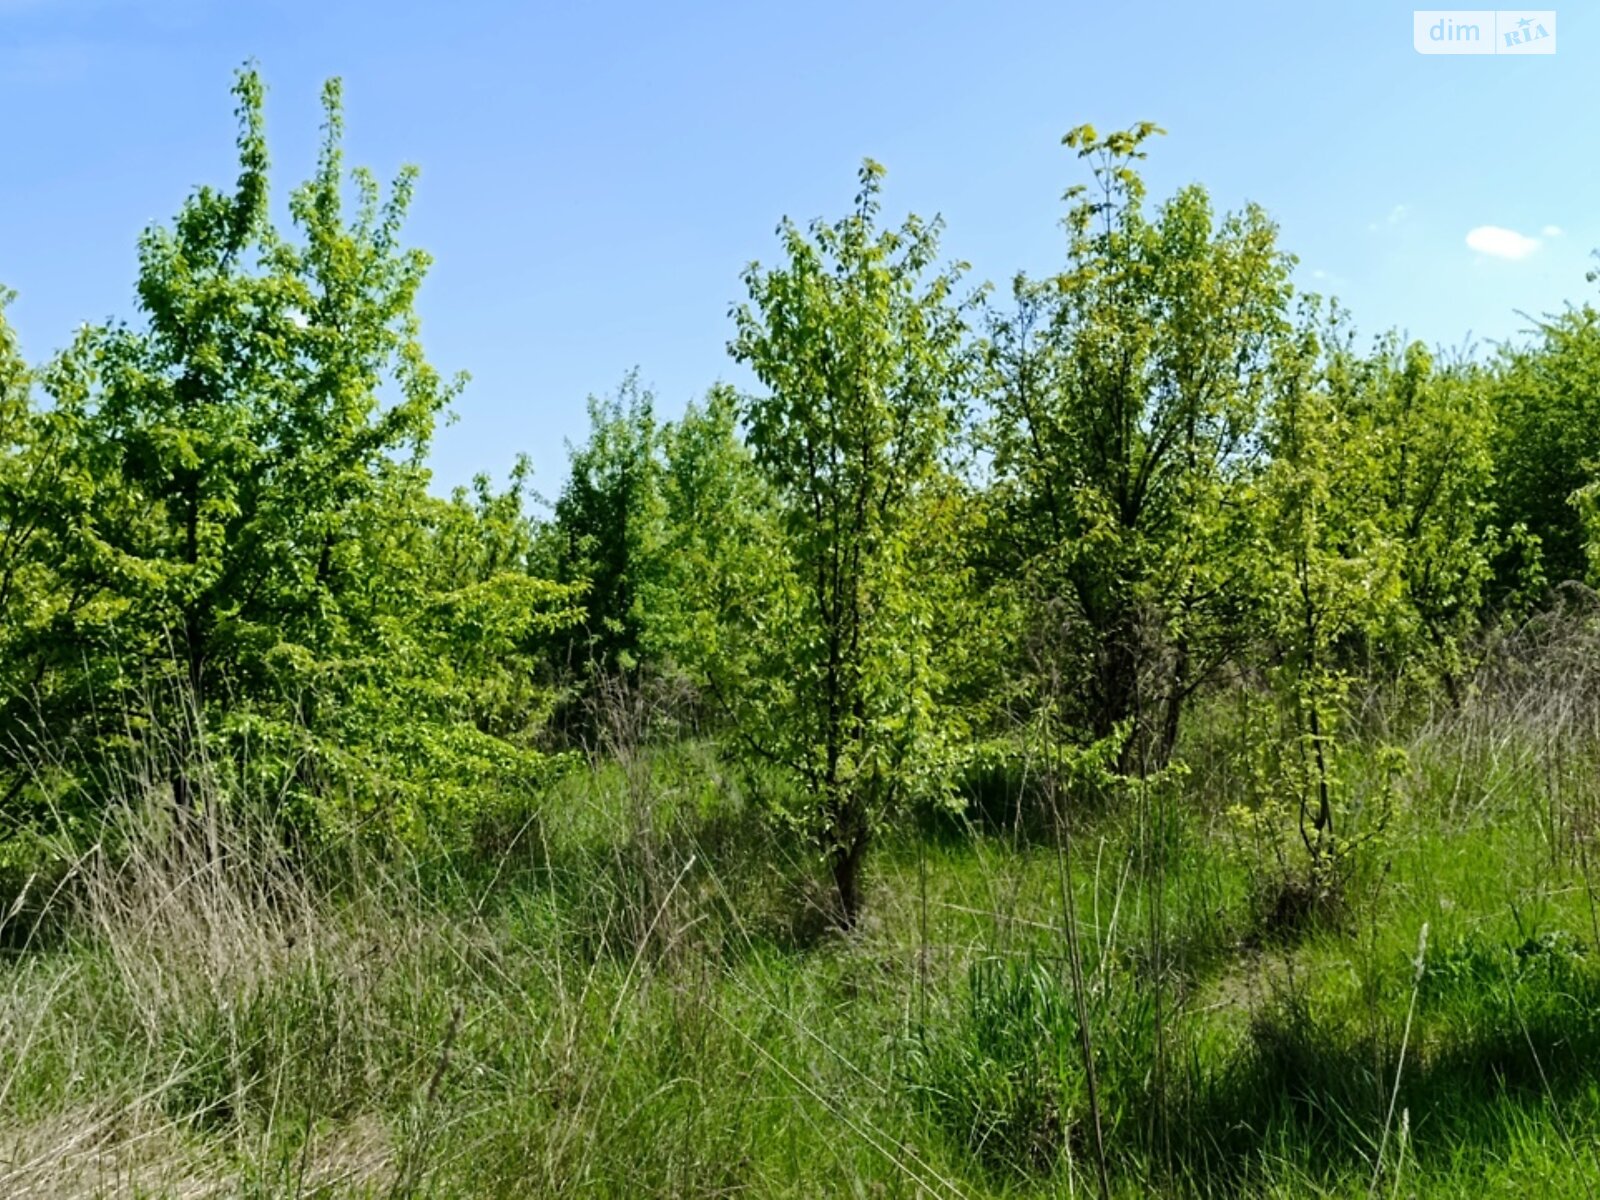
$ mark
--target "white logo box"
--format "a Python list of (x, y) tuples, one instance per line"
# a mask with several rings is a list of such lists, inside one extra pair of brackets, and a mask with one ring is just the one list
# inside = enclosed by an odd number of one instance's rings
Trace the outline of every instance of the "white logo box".
[(1556, 10), (1416, 10), (1413, 14), (1414, 49), (1421, 54), (1554, 54), (1556, 50)]

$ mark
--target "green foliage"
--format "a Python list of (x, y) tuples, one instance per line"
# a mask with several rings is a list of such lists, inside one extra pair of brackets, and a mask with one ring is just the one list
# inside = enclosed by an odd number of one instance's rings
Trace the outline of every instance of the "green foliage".
[(327, 88), (325, 137), (312, 178), (289, 196), (290, 233), (272, 224), (260, 79), (246, 70), (237, 84), (239, 175), (230, 189), (203, 188), (140, 240), (138, 321), (86, 329), (54, 360), (31, 370), (0, 322), (0, 698), (7, 814), (16, 826), (91, 813), (117, 762), (146, 761), (185, 809), (200, 759), (305, 828), (326, 829), (339, 812), (413, 834), (545, 778), (551, 713), (570, 737), (614, 686), (645, 688), (788, 783), (771, 788), (777, 813), (823, 848), (851, 922), (867, 844), (903, 800), (954, 806), (958, 781), (1028, 728), (1099, 751), (1115, 739), (1117, 773), (1149, 775), (1174, 754), (1188, 703), (1234, 673), (1273, 685), (1275, 789), (1305, 810), (1313, 859), (1334, 851), (1338, 748), (1352, 686), (1400, 681), (1425, 702), (1435, 684), (1463, 703), (1491, 622), (1540, 590), (1540, 553), (1562, 579), (1600, 538), (1585, 419), (1593, 314), (1574, 309), (1492, 364), (1447, 363), (1390, 335), (1361, 355), (1342, 316), (1307, 297), (1297, 315), (1276, 227), (1258, 207), (1220, 215), (1198, 185), (1151, 204), (1138, 168), (1157, 126), (1066, 135), (1090, 177), (1068, 191), (1066, 265), (1044, 279), (1016, 278), (1013, 308), (975, 341), (958, 268), (938, 267), (939, 222), (880, 227), (881, 167), (866, 162), (854, 210), (840, 222), (781, 225), (782, 266), (748, 269), (731, 350), (765, 389), (746, 398), (721, 385), (672, 421), (633, 375), (600, 400), (547, 523), (526, 516), (527, 466), (500, 492), (483, 479), (445, 501), (430, 493), (425, 463), (435, 422), (462, 387), (427, 363), (414, 308), (429, 261), (400, 237), (416, 177), (404, 170), (389, 189), (344, 165), (339, 87)]
[(351, 172), (356, 204), (347, 212), (339, 84), (324, 90), (325, 134), (315, 174), (288, 201), (298, 237), (284, 238), (271, 221), (261, 80), (247, 69), (237, 80), (239, 178), (231, 191), (199, 188), (170, 226), (152, 226), (139, 241), (139, 323), (87, 329), (40, 377), (48, 402), (20, 419), (33, 430), (8, 447), (9, 533), (28, 539), (17, 578), (65, 598), (32, 610), (7, 605), (8, 668), (15, 673), (4, 699), (12, 790), (30, 786), (39, 772), (25, 748), (58, 754), (66, 741), (83, 803), (95, 804), (124, 749), (162, 758), (179, 809), (191, 807), (198, 760), (219, 750), (225, 762), (251, 744), (248, 772), (273, 776), (288, 817), (329, 816), (350, 798), (381, 825), (405, 830), (495, 781), (525, 784), (543, 769), (530, 735), (541, 705), (527, 692), (535, 642), (571, 617), (565, 590), (528, 577), (519, 480), (507, 496), (443, 504), (429, 496), (424, 460), (436, 420), (463, 382), (444, 382), (423, 356), (414, 304), (429, 259), (399, 241), (416, 174), (403, 170), (387, 195), (364, 169)]
[[(1497, 502), (1505, 523), (1525, 529), (1539, 549), (1544, 573), (1552, 583), (1583, 578), (1586, 571), (1584, 518), (1571, 502), (1573, 496), (1592, 482), (1594, 466), (1600, 458), (1600, 312), (1585, 304), (1541, 321), (1534, 341), (1504, 348), (1490, 387), (1498, 424)], [(1519, 581), (1510, 577), (1501, 586), (1513, 590)], [(1513, 559), (1506, 570), (1514, 571), (1519, 560)]]
[(695, 686), (726, 695), (752, 670), (752, 649), (744, 633), (755, 624), (764, 590), (760, 575), (777, 534), (772, 493), (737, 430), (739, 397), (728, 387), (711, 388), (702, 405), (690, 404), (681, 418), (664, 426), (660, 482), (664, 524), (661, 570), (648, 577), (641, 590), (645, 623), (643, 643), (646, 650), (667, 672), (684, 674)]
[(1321, 895), (1331, 888), (1340, 850), (1337, 816), (1337, 726), (1347, 680), (1338, 651), (1354, 639), (1379, 637), (1401, 610), (1403, 550), (1384, 501), (1384, 460), (1390, 431), (1370, 418), (1363, 387), (1362, 364), (1351, 354), (1337, 311), (1324, 313), (1307, 303), (1301, 332), (1276, 363), (1275, 388), (1264, 437), (1270, 459), (1260, 486), (1262, 527), (1269, 552), (1263, 556), (1266, 629), (1281, 652), (1276, 682), (1290, 702), (1290, 737), (1299, 769), (1287, 775), (1301, 837), (1310, 858), (1313, 890)]
[(1046, 610), (1055, 672), (1086, 685), (1077, 693), (1082, 722), (1099, 738), (1134, 717), (1124, 765), (1150, 752), (1158, 763), (1171, 751), (1182, 703), (1240, 650), (1252, 602), (1250, 527), (1240, 504), (1258, 460), (1258, 435), (1275, 349), (1285, 334), (1291, 260), (1276, 245), (1276, 228), (1257, 207), (1218, 219), (1203, 188), (1186, 187), (1149, 214), (1136, 164), (1156, 128), (1148, 123), (1101, 139), (1090, 126), (1075, 129), (1064, 141), (1091, 165), (1093, 184), (1070, 188), (1068, 265), (1049, 281), (1016, 280), (1014, 310), (993, 331), (994, 418), (989, 425), (1002, 527), (1015, 571)]
[[(45, 565), (53, 550), (47, 543), (62, 533), (61, 511), (68, 499), (62, 485), (62, 463), (49, 425), (69, 422), (70, 414), (59, 413), (55, 422), (34, 410), (31, 401), (32, 378), (4, 312), (13, 295), (0, 291), (0, 532), (0, 667), (5, 695), (30, 687), (21, 649), (52, 617), (52, 608), (60, 603)], [(14, 714), (8, 713), (4, 734), (13, 742), (18, 734)]]
[(869, 161), (862, 168), (854, 212), (835, 224), (815, 222), (806, 230), (786, 221), (779, 229), (787, 264), (767, 271), (753, 264), (744, 276), (752, 303), (737, 310), (733, 356), (751, 367), (767, 392), (747, 398), (743, 410), (754, 458), (778, 499), (782, 534), (759, 573), (769, 590), (750, 630), (759, 661), (743, 680), (735, 719), (748, 745), (796, 774), (809, 792), (810, 810), (789, 815), (822, 841), (833, 868), (845, 925), (858, 914), (860, 865), (872, 832), (902, 796), (937, 784), (930, 770), (942, 761), (938, 668), (931, 642), (935, 609), (917, 532), (942, 481), (969, 375), (965, 303), (955, 298), (959, 270), (935, 271), (940, 226), (912, 216), (897, 231), (877, 228), (882, 167)]
[(1388, 516), (1401, 553), (1400, 574), (1407, 622), (1418, 636), (1397, 639), (1390, 652), (1402, 655), (1414, 651), (1441, 680), (1453, 701), (1460, 702), (1461, 679), (1472, 671), (1472, 644), (1486, 606), (1495, 560), (1512, 544), (1495, 527), (1494, 471), (1495, 427), (1486, 372), (1467, 362), (1439, 368), (1420, 342), (1399, 349), (1395, 338), (1381, 343), (1368, 366), (1372, 410), (1367, 417), (1375, 429), (1385, 487), (1379, 502)]
[[(274, 226), (260, 79), (238, 76), (238, 176), (141, 236), (135, 317), (84, 331), (49, 361), (29, 364), (0, 308), (0, 860), (11, 891), (0, 928), (18, 961), (0, 1036), (0, 1125), (92, 1119), (100, 1150), (176, 1137), (266, 1195), (338, 1190), (305, 1164), (328, 1126), (378, 1125), (371, 1194), (989, 1194), (1084, 1187), (1088, 1162), (1128, 1195), (1471, 1192), (1487, 1170), (1525, 1191), (1524, 1158), (1571, 1191), (1600, 1100), (1582, 1065), (1600, 1051), (1593, 631), (1580, 599), (1516, 628), (1549, 580), (1600, 579), (1600, 325), (1592, 308), (1570, 309), (1491, 361), (1445, 360), (1390, 333), (1362, 352), (1342, 310), (1290, 287), (1291, 259), (1261, 209), (1220, 215), (1199, 185), (1151, 203), (1139, 169), (1156, 126), (1066, 135), (1089, 175), (1069, 192), (1063, 269), (1014, 283), (1012, 308), (979, 336), (961, 265), (940, 265), (940, 222), (881, 220), (881, 168), (868, 160), (845, 218), (779, 226), (780, 264), (748, 267), (729, 351), (757, 380), (752, 395), (719, 385), (672, 420), (633, 374), (599, 400), (547, 521), (529, 517), (530, 466), (438, 495), (425, 466), (436, 423), (463, 388), (428, 363), (415, 311), (429, 259), (402, 240), (415, 174), (384, 186), (343, 164), (340, 88), (329, 84), (318, 165)], [(40, 897), (39, 854), (55, 855), (64, 905)], [(146, 1191), (205, 1191), (169, 1176)]]
[(592, 664), (598, 670), (632, 670), (640, 662), (645, 609), (640, 592), (653, 586), (664, 563), (660, 446), (661, 432), (654, 414), (654, 397), (640, 386), (636, 373), (628, 375), (613, 398), (589, 398), (591, 432), (587, 442), (570, 450), (569, 477), (555, 506), (553, 567), (558, 580), (583, 585), (586, 617), (582, 639), (567, 650), (570, 665)]
[(572, 473), (536, 543), (535, 559), (551, 576), (581, 589), (586, 621), (556, 644), (557, 669), (584, 707), (565, 722), (572, 733), (595, 720), (601, 694), (617, 678), (664, 683), (688, 696), (683, 716), (714, 717), (750, 669), (751, 649), (746, 635), (763, 600), (762, 568), (776, 534), (771, 490), (757, 470), (737, 428), (738, 401), (731, 388), (716, 387), (675, 421), (657, 422), (654, 397), (630, 375), (612, 399), (590, 399), (591, 431), (586, 443), (571, 450)]

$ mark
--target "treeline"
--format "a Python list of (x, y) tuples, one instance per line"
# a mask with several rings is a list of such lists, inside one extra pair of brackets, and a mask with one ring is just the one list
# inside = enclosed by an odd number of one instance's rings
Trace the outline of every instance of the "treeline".
[(1293, 287), (1293, 261), (1264, 210), (1218, 213), (1199, 185), (1152, 201), (1137, 170), (1157, 128), (1067, 134), (1084, 179), (1069, 192), (1064, 263), (997, 296), (942, 259), (940, 222), (880, 219), (881, 167), (865, 163), (854, 205), (839, 221), (781, 225), (776, 266), (749, 266), (728, 349), (760, 382), (749, 395), (721, 386), (668, 422), (634, 379), (590, 406), (592, 431), (548, 513), (533, 509), (527, 470), (437, 499), (425, 465), (434, 424), (461, 389), (427, 363), (413, 306), (429, 260), (401, 240), (413, 175), (384, 187), (343, 162), (339, 89), (326, 90), (327, 133), (314, 176), (290, 195), (291, 231), (272, 225), (260, 79), (246, 71), (237, 82), (240, 175), (230, 190), (203, 189), (140, 240), (137, 320), (85, 329), (52, 360), (30, 367), (0, 317), (0, 796), (12, 854), (38, 831), (85, 825), (130, 782), (192, 812), (201, 794), (260, 797), (297, 837), (330, 837), (358, 827), (401, 837), (464, 830), (489, 807), (537, 791), (593, 733), (598, 700), (612, 684), (671, 693), (674, 717), (762, 776), (773, 813), (827, 860), (844, 925), (860, 914), (862, 865), (875, 831), (905, 806), (959, 808), (972, 771), (1046, 750), (1055, 777), (1107, 782), (1169, 770), (1195, 699), (1233, 679), (1248, 682), (1265, 823), (1300, 845), (1308, 884), (1332, 888), (1348, 840), (1337, 759), (1351, 685), (1378, 682), (1423, 705), (1461, 702), (1488, 636), (1589, 573), (1600, 546), (1600, 314), (1587, 304), (1547, 318), (1525, 342), (1447, 361), (1392, 334), (1364, 343), (1337, 305)]

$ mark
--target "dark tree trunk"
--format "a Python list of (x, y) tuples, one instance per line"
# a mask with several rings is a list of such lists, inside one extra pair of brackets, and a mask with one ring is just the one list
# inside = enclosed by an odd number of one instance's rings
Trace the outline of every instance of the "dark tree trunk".
[(1133, 713), (1138, 666), (1138, 658), (1131, 640), (1131, 631), (1126, 623), (1120, 622), (1102, 636), (1100, 651), (1098, 655), (1095, 706), (1092, 722), (1096, 737), (1106, 738)]
[(863, 905), (862, 884), (863, 868), (869, 837), (864, 821), (852, 821), (853, 829), (841, 829), (829, 855), (838, 907), (835, 916), (838, 929), (848, 932), (856, 928)]
[(1182, 707), (1189, 684), (1189, 653), (1186, 641), (1180, 641), (1177, 647), (1172, 675), (1163, 705), (1162, 722), (1159, 736), (1156, 741), (1152, 766), (1158, 770), (1165, 767), (1174, 752), (1180, 729)]

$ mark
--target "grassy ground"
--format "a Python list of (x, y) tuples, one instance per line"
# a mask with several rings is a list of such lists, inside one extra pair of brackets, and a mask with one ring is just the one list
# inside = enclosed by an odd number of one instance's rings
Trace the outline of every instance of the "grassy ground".
[[(816, 867), (762, 820), (745, 781), (702, 745), (669, 746), (569, 778), (536, 805), (482, 828), (474, 853), (394, 861), (331, 849), (310, 876), (281, 866), (248, 831), (229, 830), (215, 856), (179, 854), (147, 832), (114, 857), (85, 856), (53, 898), (25, 895), (7, 924), (0, 988), (0, 1195), (508, 1197), (551, 1195), (972, 1196), (1095, 1195), (1096, 1151), (1064, 919), (1070, 886), (1110, 1186), (1117, 1196), (1589, 1196), (1600, 1176), (1600, 924), (1588, 871), (1599, 741), (1581, 703), (1514, 690), (1411, 728), (1382, 832), (1370, 800), (1351, 832), (1366, 831), (1336, 911), (1297, 921), (1281, 905), (1295, 839), (1264, 835), (1235, 811), (1250, 795), (1222, 715), (1188, 740), (1183, 781), (1076, 810), (1069, 856), (1048, 830), (927, 820), (887, 834), (873, 857), (868, 919), (848, 940), (823, 932)], [(1345, 758), (1345, 793), (1356, 807), (1389, 777), (1370, 731)]]

